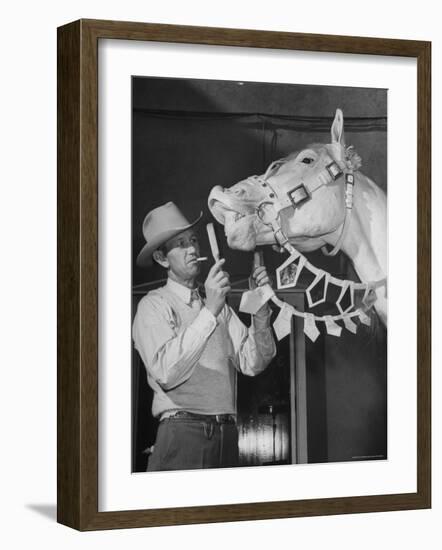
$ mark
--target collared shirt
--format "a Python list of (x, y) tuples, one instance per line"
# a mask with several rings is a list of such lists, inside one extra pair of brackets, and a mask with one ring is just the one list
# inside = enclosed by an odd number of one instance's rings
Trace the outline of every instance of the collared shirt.
[[(190, 311), (191, 289), (169, 279), (165, 286), (150, 292), (140, 301), (133, 325), (133, 335), (135, 346), (139, 353), (147, 370), (148, 381), (154, 392), (153, 413), (156, 417), (165, 411), (180, 409), (173, 397), (186, 387), (183, 382), (189, 381), (189, 387), (195, 382), (205, 365), (211, 370), (220, 372), (232, 366), (245, 374), (252, 376), (262, 371), (269, 363), (276, 353), (276, 348), (270, 327), (270, 307), (259, 315), (252, 316), (252, 324), (248, 329), (229, 306), (225, 305), (217, 318), (201, 303), (199, 311)], [(230, 413), (235, 411), (225, 409), (209, 411), (212, 414)], [(221, 340), (218, 334), (225, 335)], [(186, 410), (193, 409), (187, 405)], [(195, 369), (200, 369), (194, 375)]]
[(169, 289), (180, 298), (181, 298), (183, 302), (189, 305), (194, 309), (199, 311), (203, 305), (203, 300), (199, 292), (198, 288), (191, 289), (169, 278), (167, 279), (166, 287)]
[(180, 298), (182, 299), (184, 303), (189, 304), (191, 303), (192, 291), (198, 289), (191, 289), (177, 282), (170, 278), (168, 278), (165, 286), (169, 289)]

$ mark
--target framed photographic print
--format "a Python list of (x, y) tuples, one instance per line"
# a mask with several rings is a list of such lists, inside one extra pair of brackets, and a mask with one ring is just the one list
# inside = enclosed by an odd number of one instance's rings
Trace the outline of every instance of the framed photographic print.
[(58, 521), (80, 530), (106, 529), (425, 508), (430, 507), (430, 43), (387, 39), (314, 35), (90, 20), (79, 20), (58, 30)]

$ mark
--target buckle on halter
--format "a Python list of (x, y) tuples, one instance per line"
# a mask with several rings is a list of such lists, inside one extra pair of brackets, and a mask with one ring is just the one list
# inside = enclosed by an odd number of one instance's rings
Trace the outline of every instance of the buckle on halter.
[(295, 208), (300, 206), (311, 199), (311, 195), (310, 193), (303, 183), (290, 190), (287, 194), (292, 203)]
[(334, 181), (343, 174), (342, 170), (339, 168), (338, 164), (334, 161), (333, 161), (327, 165), (325, 167), (328, 172), (333, 180)]

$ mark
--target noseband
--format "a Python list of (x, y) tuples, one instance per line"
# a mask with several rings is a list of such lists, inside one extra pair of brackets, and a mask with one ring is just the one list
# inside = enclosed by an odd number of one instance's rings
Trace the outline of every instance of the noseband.
[[(344, 148), (341, 144), (330, 144), (336, 154), (336, 160), (327, 155), (327, 164), (320, 172), (311, 177), (304, 178), (301, 182), (297, 182), (286, 191), (278, 191), (272, 180), (281, 166), (288, 162), (287, 158), (280, 159), (271, 163), (263, 176), (251, 176), (248, 180), (263, 187), (266, 197), (257, 207), (257, 214), (261, 221), (272, 228), (276, 240), (280, 246), (286, 248), (289, 241), (283, 231), (279, 220), (281, 211), (287, 208), (300, 209), (303, 205), (311, 200), (313, 195), (317, 190), (334, 182), (343, 177), (345, 186), (345, 215), (340, 235), (333, 249), (329, 252), (324, 245), (321, 249), (326, 256), (335, 256), (340, 249), (347, 233), (353, 205), (354, 170), (360, 167), (360, 157), (356, 155), (351, 147)], [(289, 179), (284, 183), (290, 183)]]

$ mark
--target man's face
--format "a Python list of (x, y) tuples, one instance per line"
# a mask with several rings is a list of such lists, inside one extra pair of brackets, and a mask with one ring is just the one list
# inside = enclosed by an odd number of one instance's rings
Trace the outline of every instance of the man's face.
[(200, 248), (198, 239), (193, 229), (189, 229), (167, 241), (165, 245), (166, 251), (165, 260), (168, 265), (165, 265), (175, 276), (179, 280), (185, 281), (195, 279), (200, 270), (200, 264), (196, 260), (200, 255)]

